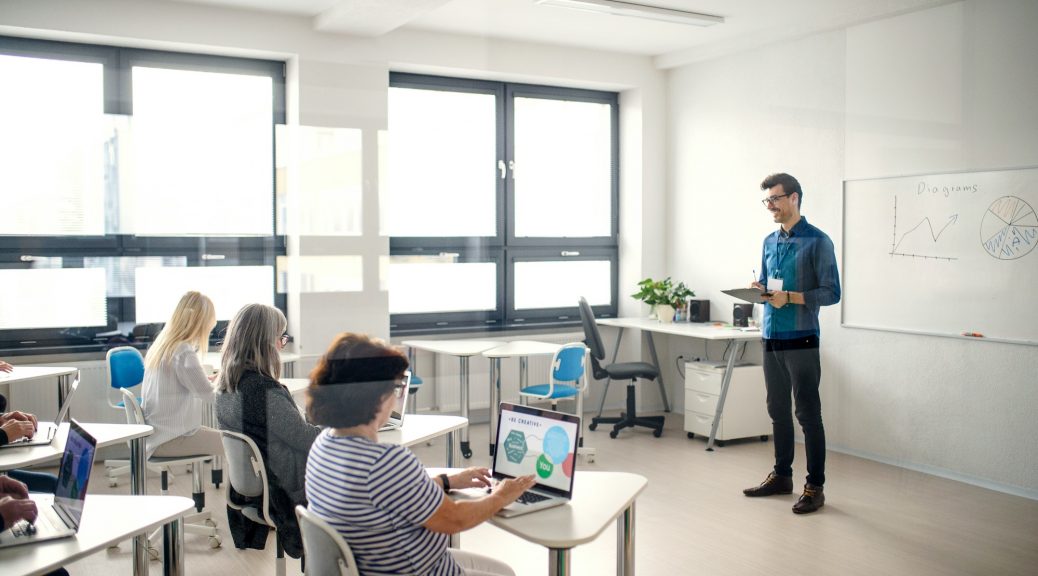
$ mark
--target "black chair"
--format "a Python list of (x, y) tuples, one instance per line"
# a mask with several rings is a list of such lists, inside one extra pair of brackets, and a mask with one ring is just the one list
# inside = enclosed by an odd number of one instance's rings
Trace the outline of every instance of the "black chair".
[(585, 298), (581, 297), (579, 303), (579, 309), (585, 337), (585, 343), (590, 350), (592, 370), (592, 374), (596, 380), (629, 380), (627, 385), (626, 410), (618, 417), (604, 417), (600, 415), (593, 418), (589, 429), (594, 431), (599, 423), (614, 424), (610, 437), (615, 439), (621, 429), (629, 427), (641, 426), (653, 429), (653, 436), (661, 437), (665, 420), (663, 416), (654, 416), (640, 417), (636, 415), (635, 404), (635, 387), (639, 378), (654, 381), (659, 375), (659, 369), (652, 364), (643, 362), (618, 362), (604, 366), (600, 364), (605, 358), (605, 351), (592, 310)]

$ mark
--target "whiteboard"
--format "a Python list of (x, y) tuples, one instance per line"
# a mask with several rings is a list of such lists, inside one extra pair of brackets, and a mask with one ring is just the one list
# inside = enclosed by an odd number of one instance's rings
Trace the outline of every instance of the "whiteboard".
[(981, 172), (938, 174), (844, 181), (843, 195), (843, 287), (842, 322), (843, 326), (961, 337), (964, 332), (983, 335), (964, 337), (1038, 345), (1038, 167)]

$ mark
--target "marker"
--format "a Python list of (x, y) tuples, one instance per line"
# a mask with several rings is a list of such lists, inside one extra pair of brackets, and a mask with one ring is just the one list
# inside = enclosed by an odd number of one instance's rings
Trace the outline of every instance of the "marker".
[(983, 334), (976, 332), (972, 332), (968, 331), (962, 333), (962, 336), (981, 338), (983, 337)]

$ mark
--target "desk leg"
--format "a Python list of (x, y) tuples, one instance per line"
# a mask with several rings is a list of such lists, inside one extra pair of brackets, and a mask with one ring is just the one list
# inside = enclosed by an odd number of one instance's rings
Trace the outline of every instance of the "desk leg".
[(446, 468), (454, 468), (458, 458), (457, 454), (458, 450), (457, 437), (454, 431), (449, 431), (446, 436)]
[(176, 518), (163, 526), (163, 576), (181, 576), (184, 572), (184, 565), (182, 544), (184, 531), (181, 518)]
[(745, 341), (741, 340), (733, 340), (732, 352), (729, 358), (722, 380), (720, 392), (718, 399), (714, 418), (712, 423), (710, 435), (707, 444), (706, 451), (713, 451), (716, 433), (721, 419), (725, 402), (734, 368), (735, 359), (740, 356), (745, 346)]
[[(611, 379), (607, 379), (601, 396), (597, 416), (595, 417), (601, 417), (602, 415)], [(618, 355), (618, 351), (621, 343), (625, 328), (621, 327), (618, 330), (617, 340), (614, 349), (612, 363), (616, 363)]]
[(497, 440), (496, 436), (498, 412), (497, 408), (500, 401), (501, 377), (501, 358), (492, 358), (490, 365), (490, 413), (489, 417), (490, 421), (489, 427), (490, 431), (489, 453), (492, 457), (495, 453)]
[[(460, 356), (460, 372), (459, 376), (460, 384), (460, 394), (461, 416), (469, 421), (469, 357), (465, 356)], [(472, 454), (469, 441), (469, 428), (467, 424), (461, 431), (461, 453), (464, 458), (471, 458)]]
[(569, 576), (572, 574), (571, 569), (571, 550), (567, 548), (549, 548), (549, 576)]
[(657, 379), (664, 406), (665, 413), (671, 411), (666, 391), (666, 386), (664, 380), (664, 370), (659, 362), (652, 333), (649, 331), (643, 331), (647, 342), (653, 364), (657, 367), (659, 374)]
[[(146, 491), (145, 447), (143, 438), (136, 438), (129, 441), (130, 448), (131, 495), (144, 495)], [(146, 576), (148, 572), (148, 551), (149, 545), (147, 533), (142, 533), (134, 536), (132, 544), (133, 572), (135, 576)]]
[(617, 518), (617, 567), (616, 572), (618, 576), (633, 576), (635, 572), (634, 563), (635, 563), (634, 552), (635, 535), (634, 530), (634, 502)]

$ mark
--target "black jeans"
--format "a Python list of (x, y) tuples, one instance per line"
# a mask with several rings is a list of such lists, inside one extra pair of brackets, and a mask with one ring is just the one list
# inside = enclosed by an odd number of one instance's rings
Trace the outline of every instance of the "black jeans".
[(788, 340), (764, 339), (763, 367), (767, 392), (767, 408), (773, 424), (773, 432), (775, 456), (775, 473), (780, 476), (792, 476), (792, 466), (794, 458), (794, 432), (792, 416), (791, 394), (795, 404), (795, 414), (804, 434), (807, 465), (807, 483), (819, 486), (824, 485), (825, 479), (824, 469), (826, 452), (824, 427), (822, 420), (819, 387), (821, 373), (817, 335), (803, 338)]

